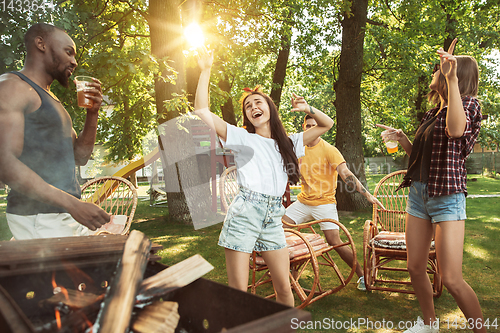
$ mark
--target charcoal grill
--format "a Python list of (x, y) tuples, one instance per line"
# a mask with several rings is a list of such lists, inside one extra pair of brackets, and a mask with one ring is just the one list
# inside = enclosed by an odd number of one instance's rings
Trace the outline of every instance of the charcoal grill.
[[(0, 242), (0, 285), (5, 292), (3, 298), (0, 292), (0, 332), (38, 332), (42, 333), (55, 332), (83, 332), (89, 323), (93, 323), (99, 310), (98, 302), (77, 311), (61, 308), (62, 316), (62, 328), (58, 329), (54, 314), (54, 307), (42, 306), (43, 301), (54, 295), (54, 280), (59, 287), (99, 294), (109, 285), (115, 270), (117, 262), (121, 257), (127, 236), (115, 235), (59, 238), (23, 241)], [(162, 300), (178, 302), (180, 319), (176, 332), (219, 332), (224, 329), (228, 332), (290, 332), (292, 319), (310, 320), (311, 316), (308, 312), (296, 309), (204, 279), (199, 279), (189, 285), (172, 292), (165, 296)], [(158, 257), (153, 253), (162, 247), (154, 246), (146, 270), (146, 278), (168, 267), (155, 261)]]

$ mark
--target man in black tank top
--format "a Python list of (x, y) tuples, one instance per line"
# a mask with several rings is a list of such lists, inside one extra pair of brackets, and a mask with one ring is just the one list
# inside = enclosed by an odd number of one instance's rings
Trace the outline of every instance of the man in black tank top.
[(86, 93), (86, 98), (93, 100), (93, 106), (87, 109), (86, 123), (83, 130), (78, 136), (73, 128), (71, 118), (55, 95), (48, 89), (55, 79), (65, 87), (69, 87), (69, 78), (77, 65), (75, 58), (76, 48), (72, 39), (62, 30), (51, 25), (40, 23), (31, 27), (24, 36), (27, 53), (23, 69), (19, 72), (6, 73), (0, 76), (0, 180), (10, 186), (11, 190), (8, 197), (7, 218), (11, 231), (16, 239), (23, 239), (74, 236), (79, 224), (94, 230), (109, 221), (109, 215), (97, 205), (80, 201), (80, 188), (75, 175), (75, 166), (86, 164), (92, 153), (96, 135), (98, 114), (102, 99), (101, 84), (96, 78)]

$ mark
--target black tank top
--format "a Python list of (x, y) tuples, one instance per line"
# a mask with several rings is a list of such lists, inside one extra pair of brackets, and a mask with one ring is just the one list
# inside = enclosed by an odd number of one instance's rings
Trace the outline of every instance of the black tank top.
[[(37, 92), (41, 99), (41, 105), (39, 109), (31, 113), (25, 115), (24, 140), (23, 150), (19, 160), (40, 176), (46, 182), (80, 199), (81, 194), (80, 187), (76, 177), (75, 162), (72, 138), (72, 122), (70, 116), (62, 105), (42, 88), (36, 84), (20, 72), (11, 72), (27, 82)], [(7, 213), (22, 215), (33, 215), (41, 213), (61, 213), (66, 212), (63, 208), (52, 206), (32, 199), (18, 192), (11, 190), (8, 197)]]
[(427, 183), (428, 179), (432, 154), (434, 130), (435, 124), (438, 116), (436, 115), (425, 122), (419, 127), (415, 135), (407, 173), (404, 179), (411, 179), (411, 181), (416, 181), (424, 183)]

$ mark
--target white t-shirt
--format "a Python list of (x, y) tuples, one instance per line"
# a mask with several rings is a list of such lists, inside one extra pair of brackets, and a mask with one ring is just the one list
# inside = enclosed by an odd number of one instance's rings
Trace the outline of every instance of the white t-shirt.
[[(237, 170), (238, 184), (253, 191), (274, 196), (282, 196), (286, 189), (288, 178), (283, 166), (282, 158), (278, 150), (277, 144), (274, 139), (266, 138), (254, 133), (249, 133), (244, 129), (228, 124), (226, 142), (223, 142), (224, 147), (231, 149), (234, 154)], [(295, 153), (298, 158), (304, 156), (305, 152), (303, 141), (303, 133), (289, 135), (293, 143)]]

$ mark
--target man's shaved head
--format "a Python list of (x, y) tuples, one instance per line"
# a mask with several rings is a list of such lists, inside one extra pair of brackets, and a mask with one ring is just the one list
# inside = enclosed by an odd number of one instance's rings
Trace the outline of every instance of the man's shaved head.
[(24, 37), (24, 41), (25, 47), (28, 53), (35, 45), (34, 41), (36, 37), (40, 36), (45, 40), (52, 34), (57, 30), (67, 33), (62, 29), (49, 24), (43, 23), (37, 23), (29, 28)]

